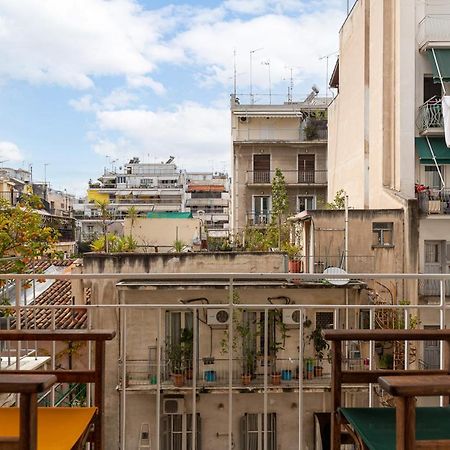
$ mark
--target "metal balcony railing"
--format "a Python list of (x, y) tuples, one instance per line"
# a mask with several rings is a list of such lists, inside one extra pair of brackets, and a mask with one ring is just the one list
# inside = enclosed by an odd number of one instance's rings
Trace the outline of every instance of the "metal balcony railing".
[[(160, 358), (133, 360), (135, 354), (149, 354), (149, 347), (165, 341), (164, 318), (166, 311), (190, 311), (193, 317), (204, 317), (205, 311), (219, 305), (179, 302), (181, 289), (175, 287), (172, 299), (165, 288), (164, 301), (157, 297), (134, 304), (119, 301), (117, 282), (122, 279), (147, 282), (179, 279), (196, 283), (221, 281), (227, 285), (227, 290), (239, 289), (239, 282), (251, 280), (254, 285), (262, 288), (281, 277), (284, 285), (270, 288), (271, 295), (276, 295), (276, 289), (284, 296), (301, 283), (325, 284), (324, 276), (319, 274), (257, 273), (119, 273), (97, 274), (84, 273), (75, 275), (59, 274), (0, 274), (0, 280), (12, 280), (17, 287), (9, 305), (1, 305), (0, 309), (14, 313), (5, 323), (8, 328), (15, 326), (20, 315), (22, 328), (35, 329), (42, 312), (50, 312), (49, 329), (55, 329), (55, 317), (62, 308), (69, 315), (75, 314), (80, 305), (32, 304), (21, 305), (22, 283), (44, 278), (68, 281), (86, 281), (94, 287), (96, 283), (109, 284), (103, 296), (98, 288), (91, 304), (83, 305), (89, 327), (95, 327), (98, 318), (107, 317), (120, 335), (120, 344), (107, 347), (106, 363), (108, 376), (104, 395), (107, 404), (121, 410), (106, 414), (107, 428), (120, 427), (120, 449), (125, 447), (135, 430), (129, 416), (137, 390), (150, 391), (145, 416), (148, 423), (159, 423), (166, 394), (176, 393), (177, 397), (187, 399), (185, 406), (189, 414), (205, 413), (211, 402), (201, 395), (216, 388), (225, 400), (220, 408), (215, 401), (214, 413), (220, 418), (202, 426), (216, 426), (218, 420), (222, 420), (225, 441), (231, 449), (234, 437), (239, 435), (234, 419), (242, 403), (238, 397), (242, 391), (246, 393), (245, 401), (255, 398), (258, 411), (265, 416), (275, 407), (282, 418), (285, 413), (297, 423), (288, 431), (299, 450), (305, 450), (313, 439), (313, 430), (305, 426), (303, 418), (312, 418), (310, 403), (311, 395), (323, 395), (313, 400), (315, 405), (325, 404), (330, 387), (330, 368), (327, 359), (323, 359), (323, 370), (314, 372), (314, 366), (318, 366), (307, 338), (311, 330), (305, 323), (307, 318), (317, 318), (317, 313), (326, 310), (333, 313), (335, 328), (376, 328), (377, 317), (394, 310), (397, 318), (416, 315), (435, 319), (437, 327), (446, 328), (449, 306), (444, 297), (450, 293), (445, 287), (450, 281), (450, 274), (349, 274), (353, 287), (373, 285), (398, 287), (407, 284), (418, 286), (426, 282), (438, 287), (438, 303), (421, 304), (418, 297), (410, 297), (411, 305), (392, 304), (389, 299), (380, 305), (359, 297), (357, 303), (345, 304), (330, 299), (322, 289), (313, 289), (318, 295), (318, 302), (279, 305), (268, 302), (264, 293), (259, 299), (226, 303), (232, 296), (224, 295), (223, 308), (230, 308), (232, 318), (234, 312), (255, 310), (263, 313), (267, 325), (269, 311), (281, 308), (298, 312), (299, 321), (289, 325), (287, 341), (289, 348), (276, 360), (276, 371), (280, 373), (280, 385), (271, 376), (273, 364), (264, 364), (267, 354), (255, 361), (253, 377), (247, 382), (242, 379), (242, 360), (231, 353), (220, 354), (220, 347), (209, 351), (215, 341), (211, 339), (208, 326), (200, 321), (194, 321), (193, 338), (199, 345), (193, 347), (195, 364), (184, 369), (182, 385), (175, 385), (163, 347), (159, 350)], [(44, 354), (50, 370), (56, 370), (58, 362), (56, 357), (60, 349), (51, 344), (43, 350), (34, 343), (23, 341), (16, 349), (5, 342), (0, 355), (3, 363), (11, 353), (20, 356), (12, 361), (19, 369)], [(376, 368), (381, 361), (373, 344), (365, 346), (352, 341), (344, 350), (343, 368), (356, 371)], [(422, 355), (425, 351), (417, 346), (415, 353), (405, 343), (404, 367), (409, 368), (429, 366)], [(59, 394), (57, 388), (49, 394), (50, 405), (70, 403), (71, 395), (77, 398), (75, 391)], [(375, 404), (374, 392), (365, 385), (351, 389), (371, 406)], [(272, 404), (267, 401), (268, 397), (283, 391), (293, 397), (287, 408), (282, 410), (278, 400)], [(156, 426), (154, 433), (154, 450), (161, 450), (161, 429)], [(93, 404), (92, 386), (88, 384), (86, 394), (80, 393), (87, 406)], [(79, 357), (82, 364), (92, 360), (91, 348), (87, 347)], [(128, 337), (140, 325), (146, 330), (139, 339)], [(224, 334), (231, 349), (234, 337), (223, 328), (215, 332)], [(148, 317), (159, 318), (159, 326), (149, 327)], [(411, 326), (409, 321), (398, 322), (398, 328)], [(327, 279), (342, 279), (342, 275), (326, 275)], [(267, 333), (262, 347), (268, 352)], [(363, 309), (367, 316), (367, 322), (361, 320)], [(444, 359), (438, 359), (443, 369)], [(438, 356), (443, 350), (437, 347)]]
[[(327, 185), (327, 170), (282, 170), (283, 174), (285, 178), (286, 184), (291, 185), (295, 184), (318, 185)], [(246, 171), (246, 184), (269, 184), (272, 182), (275, 172), (271, 170), (258, 170), (254, 171)]]
[(418, 27), (418, 38), (419, 48), (423, 48), (429, 46), (433, 46), (440, 43), (443, 44), (450, 43), (450, 14), (437, 14), (435, 15), (428, 15), (423, 18)]
[(246, 213), (246, 224), (250, 226), (255, 225), (266, 225), (270, 223), (271, 219), (271, 212), (269, 211), (258, 212), (256, 211), (251, 211)]
[(440, 190), (436, 189), (427, 189), (423, 191), (416, 193), (419, 201), (419, 209), (422, 214), (431, 215), (446, 215), (450, 214), (450, 188), (445, 188)]
[(418, 126), (420, 134), (438, 134), (443, 133), (443, 126), (442, 103), (442, 99), (432, 99), (419, 107), (418, 116)]
[(312, 126), (308, 127), (304, 126), (288, 128), (270, 128), (248, 127), (236, 130), (233, 139), (238, 142), (247, 141), (291, 141), (295, 142), (326, 141), (328, 136), (325, 122), (325, 126)]

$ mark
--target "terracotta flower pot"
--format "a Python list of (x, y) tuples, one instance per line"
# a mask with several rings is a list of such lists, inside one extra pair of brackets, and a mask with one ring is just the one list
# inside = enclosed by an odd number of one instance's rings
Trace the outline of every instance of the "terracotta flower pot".
[(280, 385), (281, 381), (281, 374), (279, 373), (273, 373), (271, 376), (271, 383), (274, 385)]
[(243, 385), (246, 386), (250, 385), (251, 381), (251, 374), (242, 374), (241, 376), (241, 380)]
[(182, 387), (184, 384), (184, 374), (182, 373), (172, 373), (172, 380), (175, 387)]

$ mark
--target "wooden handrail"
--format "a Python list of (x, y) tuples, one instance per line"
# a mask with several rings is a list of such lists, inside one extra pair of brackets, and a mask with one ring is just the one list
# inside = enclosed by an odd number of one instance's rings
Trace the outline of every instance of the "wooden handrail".
[(21, 330), (13, 329), (11, 330), (0, 330), (0, 341), (47, 341), (101, 341), (112, 340), (116, 334), (114, 330)]

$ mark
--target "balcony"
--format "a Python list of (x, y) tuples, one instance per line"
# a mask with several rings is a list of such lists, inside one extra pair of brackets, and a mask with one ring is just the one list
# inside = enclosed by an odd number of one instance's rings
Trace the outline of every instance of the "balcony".
[(270, 223), (271, 219), (271, 213), (268, 211), (259, 212), (257, 211), (251, 211), (246, 213), (246, 224), (250, 226), (259, 225), (264, 226)]
[[(276, 414), (277, 422), (274, 426), (279, 448), (314, 449), (313, 413), (329, 413), (330, 367), (327, 358), (322, 359), (323, 371), (313, 369), (319, 365), (308, 337), (319, 320), (317, 314), (327, 310), (335, 320), (333, 326), (340, 329), (381, 328), (383, 317), (392, 311), (397, 319), (417, 314), (428, 325), (433, 323), (445, 329), (450, 304), (416, 304), (418, 298), (411, 298), (412, 305), (393, 304), (389, 299), (380, 304), (365, 297), (366, 287), (375, 279), (373, 286), (395, 286), (400, 289), (406, 283), (418, 284), (424, 281), (436, 281), (439, 289), (450, 280), (450, 275), (382, 274), (352, 274), (345, 290), (329, 283), (323, 275), (274, 273), (143, 273), (138, 265), (131, 273), (109, 273), (0, 275), (0, 279), (14, 280), (18, 288), (10, 306), (2, 305), (0, 309), (11, 309), (22, 317), (22, 327), (33, 331), (44, 311), (48, 316), (47, 328), (56, 327), (53, 318), (63, 314), (70, 318), (81, 305), (35, 304), (15, 305), (14, 301), (21, 298), (21, 281), (45, 278), (56, 279), (68, 282), (88, 281), (93, 293), (92, 304), (83, 305), (88, 324), (96, 325), (98, 321), (109, 321), (120, 333), (120, 339), (106, 347), (107, 355), (94, 356), (94, 346), (73, 346), (72, 363), (102, 364), (106, 372), (103, 397), (93, 390), (94, 373), (89, 369), (70, 374), (69, 370), (58, 369), (56, 355), (61, 349), (52, 345), (52, 338), (61, 337), (61, 330), (46, 330), (46, 343), (34, 344), (34, 335), (23, 334), (20, 349), (35, 347), (36, 356), (45, 354), (48, 361), (48, 372), (57, 376), (63, 382), (81, 375), (87, 385), (86, 394), (81, 386), (65, 395), (57, 388), (43, 397), (43, 403), (64, 405), (71, 396), (89, 405), (100, 401), (107, 407), (104, 411), (106, 448), (139, 448), (139, 438), (147, 434), (142, 424), (150, 425), (153, 450), (165, 450), (163, 438), (167, 436), (166, 419), (184, 420), (187, 414), (205, 419), (197, 431), (183, 436), (183, 447), (196, 449), (196, 438), (204, 445), (213, 440), (219, 448), (238, 448), (243, 441), (240, 432), (244, 413), (259, 414), (262, 422), (272, 413)], [(286, 349), (277, 354), (276, 367), (281, 379), (272, 378), (273, 365), (269, 355), (268, 333), (257, 335), (260, 352), (254, 360), (255, 371), (250, 380), (243, 379), (241, 345), (235, 351), (223, 354), (219, 345), (222, 336), (233, 346), (232, 325), (213, 328), (204, 323), (206, 311), (218, 307), (231, 310), (231, 315), (241, 310), (256, 311), (265, 317), (261, 330), (270, 323), (267, 319), (270, 313), (281, 308), (298, 315), (299, 321), (287, 325)], [(192, 347), (194, 364), (184, 366), (180, 386), (171, 373), (165, 347), (167, 321), (165, 314), (169, 311), (183, 312), (199, 319), (193, 321), (193, 339), (200, 344)], [(342, 369), (361, 373), (382, 365), (379, 346), (351, 340), (343, 350)], [(342, 398), (352, 404), (378, 406), (383, 400), (377, 390), (371, 390), (367, 382), (344, 385)], [(210, 303), (179, 301), (193, 298), (192, 292), (183, 291), (191, 283), (194, 290), (204, 289), (208, 280), (216, 298)], [(425, 349), (412, 343), (408, 355), (397, 361), (398, 366), (415, 369), (419, 364)], [(72, 331), (70, 336), (64, 336), (64, 345), (77, 342), (79, 331)], [(118, 280), (134, 280), (136, 284), (128, 288)], [(139, 300), (135, 297), (146, 285), (150, 287)], [(228, 294), (234, 290), (241, 293), (240, 301)], [(20, 357), (16, 364), (25, 369), (24, 359)], [(167, 401), (172, 401), (179, 410), (171, 410)], [(380, 350), (390, 352), (393, 346), (388, 344)], [(350, 295), (350, 304), (345, 304), (345, 291)], [(282, 297), (293, 301), (275, 304)], [(339, 279), (339, 275), (327, 275), (327, 279)], [(400, 320), (396, 323), (400, 329), (406, 325)], [(8, 328), (14, 326), (14, 320), (9, 320)], [(367, 320), (361, 319), (363, 309)], [(360, 294), (351, 299), (358, 289)], [(309, 325), (306, 318), (315, 322)], [(138, 354), (147, 356), (139, 359)]]
[(425, 103), (419, 107), (417, 123), (418, 128), (419, 132), (422, 136), (442, 136), (444, 132), (443, 123), (442, 107), (442, 103), (441, 99), (432, 99)]
[(324, 125), (315, 127), (311, 126), (301, 126), (298, 128), (275, 128), (247, 127), (238, 129), (234, 131), (233, 138), (235, 142), (257, 141), (268, 142), (317, 142), (321, 143), (326, 142), (327, 138), (326, 120), (323, 121)]
[(449, 47), (450, 43), (450, 15), (446, 14), (441, 14), (437, 15), (426, 15), (419, 24), (418, 31), (418, 38), (419, 48), (423, 51), (429, 49), (427, 48)]
[[(282, 170), (287, 185), (296, 186), (308, 185), (327, 186), (327, 170)], [(276, 171), (266, 170), (260, 170), (256, 171), (246, 171), (246, 185), (267, 185), (271, 184)]]
[(445, 188), (441, 190), (433, 189), (427, 189), (423, 191), (417, 193), (418, 198), (419, 202), (419, 210), (422, 214), (430, 216), (430, 217), (435, 216), (450, 215), (450, 188)]

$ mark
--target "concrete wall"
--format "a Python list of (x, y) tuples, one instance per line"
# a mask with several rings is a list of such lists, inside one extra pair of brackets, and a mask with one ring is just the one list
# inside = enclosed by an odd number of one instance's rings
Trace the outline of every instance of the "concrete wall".
[(193, 242), (200, 239), (201, 235), (201, 223), (200, 219), (194, 218), (190, 219), (142, 218), (138, 218), (134, 220), (133, 228), (131, 225), (131, 219), (125, 217), (124, 222), (124, 233), (127, 237), (130, 233), (137, 242), (138, 246), (146, 246), (162, 247), (167, 249), (173, 247), (175, 240), (179, 240), (188, 246), (192, 246)]
[[(176, 254), (121, 254), (117, 255), (87, 254), (84, 260), (84, 273), (122, 273), (125, 280), (127, 273), (164, 272), (172, 273), (193, 272), (285, 272), (285, 258), (283, 254), (269, 253), (226, 253), (206, 254)], [(93, 304), (116, 304), (120, 301), (127, 304), (181, 304), (185, 301), (200, 297), (207, 298), (210, 303), (225, 303), (228, 298), (228, 291), (222, 288), (198, 288), (190, 290), (168, 286), (160, 289), (124, 288), (119, 292), (116, 286), (117, 280), (94, 280), (84, 286), (91, 286), (91, 300)], [(118, 333), (116, 339), (107, 343), (106, 386), (105, 398), (107, 414), (105, 427), (106, 441), (105, 448), (117, 448), (120, 426), (120, 392), (116, 389), (120, 381), (118, 369), (120, 333), (120, 318), (117, 311), (110, 309), (93, 313), (93, 328), (115, 329)], [(317, 304), (322, 311), (332, 311), (327, 305), (345, 303), (345, 289), (323, 287), (307, 289), (296, 286), (289, 288), (257, 288), (249, 286), (236, 288), (241, 303), (266, 303), (269, 297), (287, 296), (295, 304)], [(149, 346), (156, 346), (157, 315), (154, 310), (131, 310), (127, 311), (126, 328), (126, 360), (147, 359)], [(199, 394), (196, 404), (202, 418), (202, 448), (226, 449), (227, 439), (216, 435), (226, 431), (226, 421), (222, 419), (227, 413), (226, 393)], [(149, 422), (154, 445), (155, 415), (155, 395), (150, 391), (130, 391), (126, 395), (126, 436), (127, 448), (136, 448), (141, 424)], [(269, 412), (277, 412), (278, 448), (294, 449), (297, 436), (298, 393), (281, 391), (269, 393)], [(239, 418), (243, 413), (262, 412), (263, 394), (237, 394), (233, 395), (234, 410), (233, 435), (235, 446), (239, 445)], [(306, 441), (309, 448), (313, 449), (313, 411), (322, 411), (329, 406), (329, 397), (321, 392), (305, 394), (305, 413), (303, 417)], [(212, 329), (212, 349), (210, 345), (210, 328), (199, 321), (199, 357), (212, 355), (225, 359), (220, 342), (224, 335), (224, 329)], [(280, 359), (298, 355), (299, 340), (295, 329), (289, 330), (285, 350), (279, 352)], [(367, 300), (356, 288), (349, 291), (350, 303), (363, 303)], [(359, 317), (349, 314), (350, 326), (357, 326)], [(189, 412), (192, 391), (186, 390), (185, 395)], [(305, 351), (310, 356), (312, 351), (310, 345), (305, 343)], [(315, 313), (311, 311), (306, 313), (313, 321), (313, 330)], [(339, 318), (340, 326), (344, 326), (345, 314)], [(163, 313), (161, 336), (164, 336), (164, 311)], [(200, 309), (199, 314), (204, 321), (205, 311)]]

